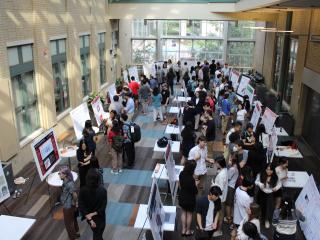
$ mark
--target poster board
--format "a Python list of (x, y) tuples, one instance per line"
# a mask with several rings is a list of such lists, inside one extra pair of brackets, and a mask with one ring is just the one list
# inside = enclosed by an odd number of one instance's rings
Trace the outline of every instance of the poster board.
[(260, 118), (262, 113), (262, 105), (260, 101), (256, 101), (254, 105), (255, 106), (253, 112), (250, 122), (253, 124), (253, 130), (255, 131)]
[(109, 114), (108, 113), (104, 111), (103, 106), (101, 101), (100, 96), (97, 96), (91, 103), (92, 108), (94, 113), (95, 118), (98, 125), (99, 127), (105, 118), (106, 120), (109, 116)]
[(129, 71), (125, 70), (123, 72), (123, 78), (124, 82), (128, 83), (129, 81), (129, 77), (128, 72)]
[(248, 76), (242, 75), (240, 77), (239, 84), (237, 90), (237, 92), (236, 93), (243, 97), (245, 94), (246, 96), (247, 86), (250, 82), (251, 80)]
[(156, 77), (156, 71), (155, 64), (144, 64), (143, 67), (143, 71), (145, 76), (146, 74), (146, 77), (150, 79), (152, 77), (150, 76), (155, 77)]
[(138, 74), (138, 70), (136, 66), (135, 66), (128, 68), (128, 70), (130, 80), (132, 76), (134, 77), (136, 82), (140, 82), (140, 79)]
[(163, 238), (164, 229), (163, 229), (165, 221), (165, 214), (158, 187), (156, 179), (153, 179), (150, 195), (148, 203), (148, 208), (147, 213), (149, 221), (150, 227), (153, 237), (154, 240), (162, 240)]
[(195, 58), (182, 58), (180, 59), (181, 65), (182, 66), (184, 66), (184, 63), (187, 62), (187, 66), (189, 70), (190, 70), (192, 66), (197, 66), (197, 60), (196, 62)]
[(320, 230), (319, 226), (320, 222), (320, 196), (319, 191), (316, 185), (313, 175), (311, 175), (299, 195), (295, 203), (296, 208), (301, 212), (305, 219), (305, 221), (300, 221), (300, 226), (307, 240), (320, 240)]
[(233, 69), (232, 69), (231, 73), (230, 80), (232, 83), (233, 88), (236, 89), (237, 89), (237, 88), (239, 84), (239, 80), (240, 74), (239, 72)]
[(5, 176), (2, 165), (1, 160), (0, 163), (0, 203), (9, 198), (10, 197), (10, 193), (9, 190)]
[(246, 88), (246, 94), (244, 95), (248, 95), (250, 103), (251, 106), (253, 103), (254, 94), (255, 90), (249, 83)]
[(42, 182), (51, 172), (52, 172), (55, 167), (60, 161), (61, 159), (55, 134), (53, 129), (50, 129), (32, 142), (31, 147), (34, 159), (37, 169), (39, 175)]
[(107, 93), (109, 94), (110, 101), (113, 102), (113, 96), (116, 95), (116, 90), (115, 83), (111, 84), (107, 89)]
[(265, 126), (266, 131), (269, 135), (270, 134), (273, 127), (278, 116), (277, 114), (272, 111), (272, 110), (267, 107), (264, 112), (262, 117), (261, 124), (262, 122)]
[(82, 132), (84, 128), (86, 119), (87, 120), (90, 120), (90, 116), (87, 104), (86, 102), (83, 103), (71, 111), (70, 114), (72, 120), (75, 133), (77, 140), (80, 140), (82, 137)]
[(165, 157), (165, 165), (166, 167), (169, 180), (170, 191), (171, 193), (172, 199), (172, 203), (174, 206), (176, 197), (177, 194), (178, 184), (176, 180), (175, 163), (171, 149), (172, 143), (172, 142), (170, 139), (169, 142), (168, 141)]
[(276, 132), (276, 127), (274, 126), (271, 131), (270, 135), (269, 136), (269, 145), (267, 151), (267, 156), (270, 161), (268, 162), (272, 162), (273, 160), (274, 155), (277, 148), (278, 139), (277, 130)]

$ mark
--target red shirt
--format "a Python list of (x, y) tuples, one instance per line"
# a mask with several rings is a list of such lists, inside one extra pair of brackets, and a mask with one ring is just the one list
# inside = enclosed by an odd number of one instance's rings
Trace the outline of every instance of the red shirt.
[(128, 86), (131, 90), (134, 95), (138, 95), (138, 92), (140, 85), (138, 82), (132, 81), (128, 84)]

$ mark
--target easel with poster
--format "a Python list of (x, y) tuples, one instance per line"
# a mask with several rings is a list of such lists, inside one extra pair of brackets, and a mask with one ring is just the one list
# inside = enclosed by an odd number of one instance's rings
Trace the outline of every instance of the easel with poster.
[(239, 84), (239, 80), (240, 74), (239, 72), (233, 69), (232, 69), (231, 73), (230, 80), (232, 83), (233, 88), (236, 89), (237, 89), (237, 88)]
[(250, 123), (252, 123), (253, 127), (253, 131), (255, 131), (260, 118), (262, 113), (262, 105), (260, 101), (256, 101), (254, 105), (255, 106), (253, 112), (252, 116), (251, 117)]
[(246, 88), (246, 91), (245, 96), (246, 94), (249, 98), (250, 105), (254, 104), (253, 103), (254, 94), (255, 90), (249, 83)]
[(124, 82), (128, 83), (129, 82), (129, 78), (128, 71), (127, 70), (123, 70), (122, 74), (123, 72), (123, 78)]
[(103, 121), (109, 118), (109, 113), (105, 112), (103, 108), (102, 102), (101, 101), (100, 96), (96, 96), (96, 98), (92, 100), (91, 104), (94, 114), (96, 121), (98, 126), (100, 126)]
[(277, 114), (272, 111), (272, 110), (267, 107), (266, 108), (263, 114), (262, 118), (261, 123), (264, 124), (265, 128), (267, 133), (270, 134), (277, 118), (278, 116)]
[(247, 91), (247, 86), (250, 82), (251, 81), (250, 77), (249, 77), (245, 75), (241, 75), (240, 77), (239, 84), (237, 90), (237, 92), (236, 93), (241, 96), (242, 96), (242, 97), (246, 95)]
[(10, 193), (6, 179), (3, 169), (1, 161), (0, 162), (0, 202), (5, 209), (8, 213), (8, 214), (12, 214), (11, 213), (5, 204), (5, 200), (9, 198), (10, 197)]
[(129, 68), (128, 67), (128, 71), (130, 79), (132, 78), (130, 77), (134, 77), (136, 82), (140, 82), (140, 80), (138, 72), (137, 66), (133, 66)]
[(177, 194), (178, 184), (176, 180), (176, 176), (175, 163), (171, 149), (172, 145), (172, 141), (170, 140), (169, 139), (167, 146), (165, 154), (165, 167), (166, 167), (169, 180), (169, 183), (172, 200), (172, 203), (174, 206), (176, 197)]
[(268, 162), (272, 162), (273, 160), (274, 155), (277, 148), (278, 137), (277, 132), (275, 127), (273, 127), (269, 136), (269, 145), (267, 151), (267, 160)]
[(75, 133), (77, 140), (80, 140), (82, 137), (82, 132), (84, 128), (86, 119), (87, 120), (90, 120), (90, 117), (88, 107), (86, 102), (84, 102), (70, 112), (70, 115), (72, 120)]

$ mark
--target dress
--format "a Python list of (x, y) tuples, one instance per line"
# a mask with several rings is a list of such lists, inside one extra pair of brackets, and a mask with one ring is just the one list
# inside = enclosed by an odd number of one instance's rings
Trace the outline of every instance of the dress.
[(184, 128), (181, 133), (182, 138), (183, 138), (181, 146), (181, 148), (183, 156), (187, 158), (189, 154), (189, 152), (195, 145), (196, 136), (193, 129)]
[(180, 189), (180, 193), (178, 197), (180, 207), (184, 210), (189, 212), (193, 212), (195, 211), (196, 201), (196, 196), (198, 192), (193, 176), (186, 172), (182, 171), (179, 176)]

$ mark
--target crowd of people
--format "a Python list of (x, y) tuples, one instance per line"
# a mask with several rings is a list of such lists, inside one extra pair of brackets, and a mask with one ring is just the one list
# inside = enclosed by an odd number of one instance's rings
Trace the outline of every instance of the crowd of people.
[[(150, 105), (152, 107), (154, 123), (166, 123), (168, 107), (172, 99), (179, 94), (191, 97), (191, 100), (186, 102), (183, 112), (182, 122), (185, 127), (181, 133), (181, 164), (184, 168), (179, 177), (179, 204), (181, 208), (181, 235), (185, 237), (196, 235), (196, 239), (206, 239), (228, 233), (222, 231), (222, 223), (228, 224), (231, 231), (231, 239), (245, 240), (250, 239), (266, 239), (260, 227), (260, 222), (267, 230), (271, 224), (275, 226), (274, 239), (295, 239), (297, 217), (292, 200), (283, 196), (282, 183), (287, 179), (288, 162), (285, 158), (267, 162), (268, 136), (262, 123), (258, 125), (255, 132), (250, 120), (252, 110), (248, 95), (239, 100), (235, 91), (236, 86), (230, 80), (231, 69), (226, 62), (223, 67), (213, 59), (211, 63), (207, 61), (199, 62), (193, 67), (179, 61), (174, 65), (170, 59), (156, 70), (157, 74), (149, 79), (143, 74), (138, 82), (134, 77), (116, 88), (116, 92), (109, 100), (109, 118), (103, 122), (106, 139), (106, 148), (112, 159), (111, 174), (121, 174), (124, 167), (131, 168), (135, 165), (135, 143), (137, 139), (132, 132), (134, 114), (148, 114)], [(101, 183), (102, 179), (98, 160), (95, 154), (97, 138), (92, 127), (92, 122), (87, 120), (77, 152), (80, 183), (80, 191), (77, 196), (70, 168), (62, 168), (59, 173), (63, 183), (63, 193), (60, 197), (64, 207), (65, 224), (70, 239), (79, 238), (78, 226), (74, 217), (77, 207), (92, 229), (95, 239), (101, 239), (105, 225), (105, 213), (107, 194)], [(217, 129), (221, 129), (224, 151), (222, 155), (215, 156), (214, 148)], [(218, 169), (216, 176), (212, 179), (208, 179), (207, 170), (212, 167)], [(194, 220), (196, 228), (192, 229)]]

